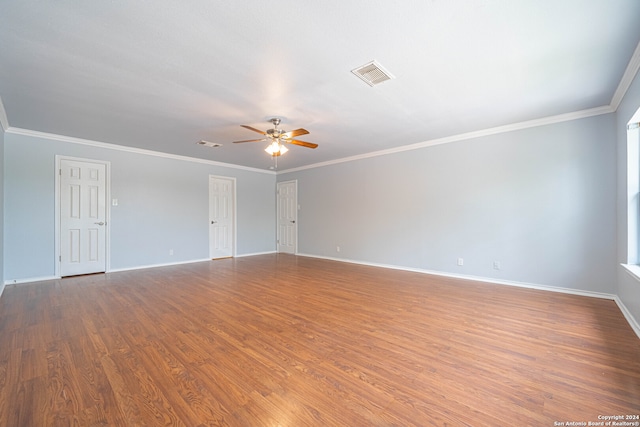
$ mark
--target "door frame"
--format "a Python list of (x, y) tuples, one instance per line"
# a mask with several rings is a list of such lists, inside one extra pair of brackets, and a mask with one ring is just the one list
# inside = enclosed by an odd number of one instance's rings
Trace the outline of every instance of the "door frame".
[(237, 197), (236, 190), (237, 186), (235, 177), (216, 175), (212, 175), (210, 174), (208, 178), (208, 184), (207, 188), (208, 194), (207, 201), (208, 199), (208, 214), (207, 219), (208, 245), (209, 259), (213, 259), (211, 249), (211, 235), (210, 231), (211, 209), (211, 191), (212, 179), (222, 179), (230, 182), (232, 187), (232, 201), (231, 205), (232, 213), (231, 218), (232, 222), (231, 243), (231, 257), (235, 257), (237, 249)]
[(61, 222), (61, 206), (60, 202), (61, 194), (60, 190), (61, 178), (60, 174), (62, 161), (66, 160), (101, 164), (105, 166), (105, 220), (106, 224), (105, 235), (105, 272), (109, 272), (111, 268), (110, 263), (110, 237), (111, 223), (110, 219), (111, 195), (110, 169), (111, 163), (108, 161), (91, 159), (60, 155), (55, 155), (54, 186), (55, 186), (54, 195), (54, 263), (55, 267), (54, 272), (55, 277), (61, 278), (61, 240), (60, 236)]
[(280, 253), (279, 235), (280, 207), (280, 190), (280, 185), (285, 184), (294, 184), (295, 190), (295, 224), (294, 222), (295, 234), (293, 254), (298, 254), (298, 229), (299, 231), (298, 222), (299, 205), (298, 202), (298, 180), (290, 180), (288, 181), (282, 181), (276, 183), (276, 253)]

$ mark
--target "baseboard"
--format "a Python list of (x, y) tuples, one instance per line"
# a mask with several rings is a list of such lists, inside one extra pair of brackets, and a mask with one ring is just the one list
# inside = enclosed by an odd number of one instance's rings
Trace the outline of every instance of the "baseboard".
[(260, 252), (244, 254), (238, 254), (234, 256), (237, 258), (248, 257), (252, 256), (265, 255), (278, 253), (275, 251), (266, 251), (264, 252)]
[(567, 288), (513, 281), (508, 281), (497, 279), (467, 275), (453, 274), (446, 272), (421, 269), (374, 263), (331, 257), (320, 256), (300, 253), (299, 256), (303, 256), (362, 265), (400, 270), (440, 276), (459, 279), (476, 281), (525, 288), (569, 294), (596, 298), (607, 299), (615, 301), (627, 321), (635, 333), (640, 339), (640, 325), (618, 296), (619, 295)]
[[(131, 267), (109, 269), (106, 273), (120, 272), (129, 271), (152, 268), (171, 266), (201, 262), (211, 261), (211, 258), (200, 259), (190, 260), (168, 263), (151, 264)], [(5, 285), (19, 284), (61, 279), (61, 276), (47, 276), (41, 277), (5, 280), (0, 286), (0, 295), (1, 295)], [(237, 255), (234, 257), (242, 257), (260, 255), (276, 253), (274, 251), (270, 251), (268, 252), (264, 252), (248, 254)]]
[(640, 339), (640, 325), (637, 321), (632, 314), (624, 304), (620, 298), (616, 295), (614, 299), (619, 308), (631, 327)]
[(200, 262), (211, 261), (210, 257), (203, 259), (199, 259), (167, 263), (152, 264), (132, 267), (119, 268), (115, 269), (110, 269), (107, 273), (119, 272), (130, 271), (153, 268), (172, 266), (187, 264), (196, 263)]
[(375, 263), (346, 259), (305, 254), (300, 253), (299, 256), (303, 256), (362, 265), (420, 273), (434, 275), (451, 278), (511, 286), (547, 291), (584, 296), (613, 300), (618, 297), (614, 294), (612, 294), (566, 288), (523, 282), (513, 281), (469, 275), (455, 274), (447, 272), (414, 268), (394, 265)]
[[(177, 265), (193, 263), (197, 262), (210, 261), (210, 259), (202, 259), (192, 260), (170, 263), (154, 264), (139, 266), (122, 268), (114, 269), (109, 269), (106, 273), (129, 271), (143, 269)], [(51, 280), (57, 280), (62, 278), (59, 276), (47, 276), (45, 277), (40, 277), (8, 280), (4, 281), (4, 285), (9, 285), (29, 283)]]
[[(569, 294), (597, 298), (607, 299), (615, 301), (627, 321), (635, 333), (640, 339), (640, 325), (618, 296), (614, 294), (603, 293), (544, 285), (522, 282), (512, 281), (468, 275), (455, 274), (439, 271), (414, 268), (394, 265), (375, 263), (339, 258), (302, 253), (298, 253), (297, 256), (301, 256), (375, 267), (406, 271), (452, 278), (510, 286)], [(202, 262), (211, 261), (207, 258), (170, 263), (155, 264), (109, 270), (108, 273), (128, 271)], [(60, 279), (60, 277), (52, 276), (31, 278), (7, 280), (0, 284), (0, 298), (6, 285), (18, 284)], [(236, 255), (236, 258), (255, 256), (277, 253), (276, 251), (269, 251), (264, 252)]]
[(4, 283), (5, 286), (8, 285), (20, 284), (36, 282), (51, 280), (56, 280), (61, 278), (58, 276), (44, 276), (42, 277), (27, 278), (21, 279), (15, 279), (5, 280)]

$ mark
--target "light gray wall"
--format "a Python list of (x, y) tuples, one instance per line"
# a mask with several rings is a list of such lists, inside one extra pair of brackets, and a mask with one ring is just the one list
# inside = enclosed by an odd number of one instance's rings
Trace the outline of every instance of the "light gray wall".
[[(5, 221), (4, 225), (5, 251), (5, 280), (24, 280), (53, 276), (55, 272), (54, 248), (55, 156), (59, 155), (107, 161), (111, 162), (111, 198), (118, 198), (118, 206), (110, 208), (111, 269), (123, 269), (204, 259), (209, 257), (208, 236), (208, 175), (228, 176), (237, 178), (237, 255), (275, 251), (275, 176), (271, 174), (76, 144), (8, 132), (5, 136)], [(169, 255), (170, 248), (175, 252), (173, 256)]]
[[(615, 116), (609, 114), (382, 156), (278, 175), (278, 181), (298, 179), (299, 215), (299, 252), (304, 254), (533, 284), (605, 293), (615, 292), (616, 227)], [(501, 270), (493, 269), (493, 261), (500, 261)], [(464, 258), (464, 266), (456, 266), (457, 258)]]
[(626, 126), (633, 115), (640, 107), (640, 74), (636, 76), (616, 112), (617, 148), (618, 165), (617, 188), (618, 226), (617, 231), (618, 246), (617, 251), (617, 293), (619, 297), (638, 323), (640, 323), (640, 282), (637, 278), (633, 277), (619, 264), (627, 261), (627, 158), (626, 153), (627, 139)]

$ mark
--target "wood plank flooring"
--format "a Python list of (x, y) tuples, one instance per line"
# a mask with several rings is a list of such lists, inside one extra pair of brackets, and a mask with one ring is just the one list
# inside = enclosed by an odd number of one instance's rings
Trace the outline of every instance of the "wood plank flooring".
[(481, 283), (295, 256), (275, 254), (8, 286), (0, 299), (0, 426), (545, 426), (571, 422), (598, 422), (600, 416), (640, 414), (640, 342), (613, 301)]

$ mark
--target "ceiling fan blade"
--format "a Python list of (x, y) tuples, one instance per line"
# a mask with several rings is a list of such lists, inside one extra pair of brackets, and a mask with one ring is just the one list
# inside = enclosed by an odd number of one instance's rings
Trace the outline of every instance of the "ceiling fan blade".
[(287, 132), (286, 132), (281, 135), (282, 138), (288, 139), (293, 138), (297, 136), (304, 135), (309, 133), (310, 132), (305, 129), (302, 128)]
[(262, 139), (253, 139), (249, 140), (233, 141), (233, 143), (237, 143), (252, 142), (258, 142), (265, 141), (268, 139), (264, 138)]
[(264, 135), (266, 135), (266, 133), (262, 131), (247, 125), (242, 125), (240, 126), (245, 128), (261, 134)]
[(296, 145), (298, 145), (314, 149), (319, 146), (318, 145), (318, 144), (308, 142), (292, 139), (290, 140), (285, 141), (287, 142)]

